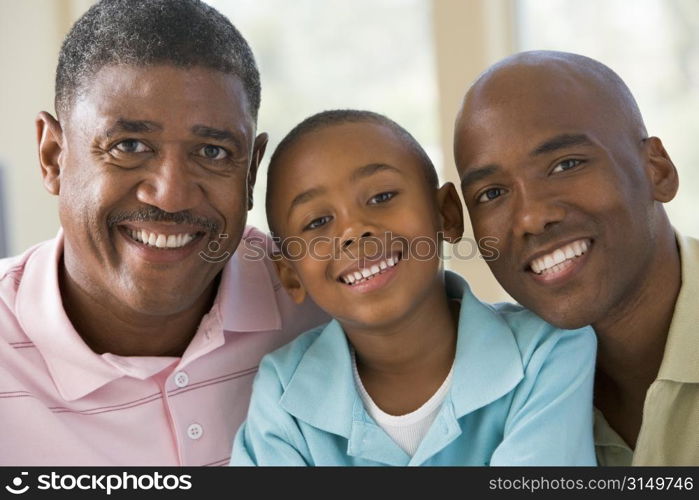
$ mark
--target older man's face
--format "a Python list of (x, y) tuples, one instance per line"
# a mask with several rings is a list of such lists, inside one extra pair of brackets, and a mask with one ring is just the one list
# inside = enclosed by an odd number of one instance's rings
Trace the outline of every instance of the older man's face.
[(254, 168), (259, 158), (254, 134), (255, 126), (242, 84), (237, 77), (204, 68), (109, 66), (99, 71), (62, 121), (64, 139), (60, 160), (59, 195), (60, 217), (65, 236), (65, 263), (71, 278), (92, 295), (102, 295), (138, 312), (157, 315), (181, 312), (191, 306), (208, 288), (223, 265), (223, 258), (233, 253), (239, 242), (245, 225), (250, 186), (254, 180)]
[(499, 256), (488, 263), (496, 278), (515, 299), (556, 325), (572, 328), (599, 321), (625, 305), (624, 301), (642, 284), (651, 260), (655, 203), (647, 172), (642, 137), (626, 132), (623, 122), (611, 109), (595, 101), (595, 94), (584, 82), (554, 72), (535, 78), (512, 74), (469, 96), (456, 133), (456, 159), (462, 181), (462, 189), (476, 238), (492, 237)]

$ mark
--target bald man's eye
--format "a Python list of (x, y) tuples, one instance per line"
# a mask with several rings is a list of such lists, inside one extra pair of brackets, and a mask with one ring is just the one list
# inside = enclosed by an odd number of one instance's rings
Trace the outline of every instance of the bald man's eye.
[(500, 188), (489, 188), (480, 194), (480, 195), (477, 199), (478, 203), (484, 203), (496, 199), (504, 194), (504, 189)]
[(585, 161), (578, 159), (568, 159), (558, 163), (552, 170), (551, 173), (557, 173), (569, 170), (581, 165)]

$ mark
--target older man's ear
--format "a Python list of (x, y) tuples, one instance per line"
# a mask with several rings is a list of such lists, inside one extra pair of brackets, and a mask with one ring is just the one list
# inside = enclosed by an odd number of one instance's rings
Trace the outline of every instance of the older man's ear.
[(268, 143), (268, 133), (261, 133), (256, 137), (253, 149), (252, 160), (248, 173), (247, 181), (248, 193), (248, 210), (253, 209), (253, 195), (257, 174)]
[(63, 146), (63, 132), (60, 124), (49, 112), (41, 111), (35, 120), (37, 135), (38, 151), (43, 183), (48, 192), (54, 195), (58, 195), (60, 191), (60, 175), (61, 167), (60, 163)]

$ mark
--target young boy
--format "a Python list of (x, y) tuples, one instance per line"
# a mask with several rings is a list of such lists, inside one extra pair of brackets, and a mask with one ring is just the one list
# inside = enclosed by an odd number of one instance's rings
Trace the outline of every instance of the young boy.
[(592, 387), (596, 342), (591, 328), (569, 331), (557, 330), (521, 306), (483, 304), (474, 297), (462, 277), (442, 270), (439, 249), (442, 241), (456, 242), (464, 232), (461, 204), (452, 183), (439, 188), (435, 169), (424, 151), (406, 131), (386, 117), (366, 111), (338, 110), (313, 115), (293, 129), (277, 148), (270, 162), (267, 191), (267, 213), (270, 229), (279, 239), (283, 257), (279, 263), (281, 281), (294, 300), (301, 302), (307, 294), (335, 319), (326, 326), (311, 330), (262, 360), (255, 382), (247, 420), (236, 435), (231, 465), (595, 465), (592, 431)]

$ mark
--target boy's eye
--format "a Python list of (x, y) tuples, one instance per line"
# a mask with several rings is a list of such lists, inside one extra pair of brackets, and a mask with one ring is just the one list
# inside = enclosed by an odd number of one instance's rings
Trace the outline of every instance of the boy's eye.
[(576, 167), (583, 163), (583, 160), (575, 159), (568, 159), (562, 161), (557, 164), (551, 172), (554, 173), (562, 172)]
[(201, 147), (197, 152), (198, 155), (206, 159), (211, 160), (218, 160), (225, 159), (228, 155), (228, 151), (222, 147), (209, 144)]
[(393, 192), (383, 192), (371, 197), (368, 202), (368, 204), (377, 204), (384, 203), (388, 201), (394, 197), (397, 193)]
[(316, 229), (328, 223), (333, 218), (330, 216), (324, 216), (312, 220), (311, 222), (304, 227), (304, 230), (311, 230)]
[(492, 200), (500, 196), (504, 193), (504, 188), (489, 188), (480, 195), (477, 199), (478, 203), (484, 203)]
[(113, 148), (123, 153), (139, 153), (148, 152), (152, 150), (142, 142), (138, 140), (132, 139), (126, 139), (116, 144)]

